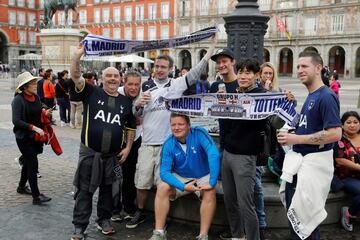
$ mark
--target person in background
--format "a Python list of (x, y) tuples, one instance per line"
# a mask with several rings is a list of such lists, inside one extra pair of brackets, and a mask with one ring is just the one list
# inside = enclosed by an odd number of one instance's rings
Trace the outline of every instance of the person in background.
[(277, 72), (274, 66), (269, 62), (264, 62), (260, 67), (260, 80), (259, 84), (263, 87), (268, 91), (272, 92), (273, 91), (279, 91), (279, 84), (278, 79)]
[(337, 97), (339, 98), (339, 91), (341, 86), (339, 82), (338, 83), (338, 78), (339, 78), (337, 73), (335, 72), (333, 72), (330, 76), (330, 89), (333, 90)]
[[(21, 170), (21, 176), (17, 190), (18, 194), (29, 194), (33, 196), (33, 205), (39, 205), (49, 201), (52, 199), (40, 193), (38, 186), (37, 174), (38, 166), (38, 154), (42, 153), (44, 142), (35, 140), (44, 136), (44, 132), (42, 128), (41, 117), (43, 109), (42, 108), (42, 104), (37, 94), (37, 80), (42, 78), (32, 76), (29, 72), (24, 72), (17, 77), (18, 84), (15, 95), (11, 105), (12, 107), (12, 121), (14, 125), (13, 131), (15, 135), (17, 145), (22, 155), (21, 157), (23, 161), (23, 166)], [(45, 113), (47, 117), (51, 117), (52, 109), (47, 109)], [(25, 185), (28, 180), (31, 190)]]
[(55, 94), (57, 98), (57, 103), (59, 106), (59, 111), (60, 117), (61, 123), (60, 121), (60, 126), (63, 127), (70, 123), (70, 102), (69, 98), (68, 81), (68, 72), (69, 71), (65, 70), (63, 71), (58, 73), (58, 82), (55, 86)]
[(330, 70), (328, 66), (324, 66), (321, 71), (321, 78), (322, 80), (324, 85), (328, 87), (330, 86), (329, 79), (330, 81)]
[(208, 233), (216, 208), (216, 193), (215, 189), (220, 169), (220, 156), (215, 143), (206, 130), (201, 127), (190, 127), (190, 119), (188, 116), (171, 113), (170, 120), (172, 134), (167, 139), (164, 143), (161, 155), (160, 175), (162, 180), (158, 186), (155, 199), (155, 227), (152, 237), (148, 240), (167, 240), (165, 227), (167, 215), (170, 209), (170, 202), (180, 197), (194, 192), (201, 199), (200, 214), (200, 232), (196, 239), (199, 240), (208, 240)]
[(84, 72), (83, 77), (87, 83), (91, 84), (92, 85), (96, 85), (95, 83), (95, 79), (94, 75), (90, 72), (86, 73), (85, 74)]
[(180, 76), (185, 76), (187, 72), (189, 72), (190, 69), (187, 67), (182, 67), (180, 72)]
[(68, 83), (69, 96), (70, 102), (70, 127), (74, 129), (75, 128), (82, 128), (82, 121), (83, 103), (80, 97), (75, 88), (74, 82), (70, 80), (66, 83)]
[(335, 177), (339, 184), (337, 190), (342, 189), (351, 194), (352, 200), (350, 207), (346, 206), (342, 207), (341, 214), (341, 223), (344, 229), (349, 232), (353, 231), (353, 227), (352, 220), (354, 220), (360, 211), (360, 139), (360, 117), (358, 113), (354, 111), (349, 111), (344, 113), (341, 119), (343, 132), (341, 140), (337, 142), (334, 148), (335, 164)]
[(44, 75), (43, 91), (44, 95), (44, 104), (49, 108), (51, 108), (55, 106), (55, 96), (56, 98), (55, 92), (55, 88), (53, 82), (52, 83), (53, 78), (52, 71), (51, 69), (47, 69)]
[(44, 103), (44, 95), (43, 86), (44, 80), (45, 70), (44, 68), (40, 68), (38, 72), (39, 73), (39, 77), (41, 77), (41, 78), (37, 83), (37, 95), (40, 99), (41, 102)]
[(203, 73), (200, 75), (200, 79), (196, 81), (196, 83), (190, 86), (189, 89), (185, 90), (183, 94), (184, 96), (196, 94), (208, 93), (210, 89), (210, 84), (208, 80), (207, 81), (208, 75), (207, 73)]

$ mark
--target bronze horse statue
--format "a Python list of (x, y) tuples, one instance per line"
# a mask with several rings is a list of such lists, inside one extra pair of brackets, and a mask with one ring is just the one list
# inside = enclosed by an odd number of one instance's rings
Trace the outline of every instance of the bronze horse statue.
[(69, 10), (71, 9), (75, 12), (77, 17), (76, 16), (75, 22), (78, 18), (79, 14), (77, 10), (77, 0), (44, 0), (44, 18), (43, 22), (45, 27), (49, 28), (53, 28), (54, 24), (53, 25), (52, 19), (55, 13), (60, 10), (65, 12), (65, 25), (68, 26), (68, 18)]

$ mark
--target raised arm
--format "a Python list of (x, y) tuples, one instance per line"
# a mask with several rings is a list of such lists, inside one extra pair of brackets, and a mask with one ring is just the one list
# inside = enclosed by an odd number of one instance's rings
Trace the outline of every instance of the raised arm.
[(85, 84), (85, 81), (83, 77), (82, 79), (80, 68), (80, 59), (81, 57), (84, 53), (84, 48), (81, 42), (73, 55), (71, 65), (71, 69), (70, 67), (71, 73), (71, 78), (74, 83), (76, 88), (80, 90), (84, 88)]
[(206, 69), (207, 65), (207, 64), (215, 49), (215, 47), (217, 43), (218, 37), (218, 33), (216, 33), (211, 39), (211, 44), (207, 51), (207, 52), (200, 62), (186, 74), (186, 78), (188, 82), (188, 86), (190, 86), (196, 83), (197, 80), (199, 80), (201, 72), (202, 73)]

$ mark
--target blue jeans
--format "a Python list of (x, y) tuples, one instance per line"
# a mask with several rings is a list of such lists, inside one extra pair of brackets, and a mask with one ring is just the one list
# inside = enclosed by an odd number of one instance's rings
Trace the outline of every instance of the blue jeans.
[(350, 193), (354, 195), (351, 206), (349, 208), (349, 213), (354, 216), (359, 212), (360, 208), (360, 179), (349, 177), (348, 178), (342, 179), (340, 180), (342, 181), (344, 185), (343, 188), (345, 191)]
[[(297, 182), (297, 178), (298, 177), (294, 176), (293, 183), (286, 183), (285, 194), (286, 203), (286, 207), (288, 210), (290, 206), (292, 201), (293, 196), (295, 192)], [(306, 240), (320, 240), (320, 232), (319, 227), (317, 227)], [(289, 226), (292, 240), (301, 240), (301, 239), (295, 232), (292, 227), (291, 223), (289, 221)]]
[(259, 228), (261, 229), (265, 229), (267, 225), (266, 222), (264, 208), (264, 195), (262, 189), (261, 177), (262, 173), (261, 167), (256, 167), (256, 174), (254, 192), (254, 199), (256, 211), (259, 223)]

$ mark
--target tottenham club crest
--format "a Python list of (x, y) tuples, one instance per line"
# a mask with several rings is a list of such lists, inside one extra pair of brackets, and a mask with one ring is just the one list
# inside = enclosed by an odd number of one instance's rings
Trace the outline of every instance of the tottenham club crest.
[(309, 103), (308, 108), (308, 110), (311, 110), (315, 104), (315, 100), (311, 100)]

